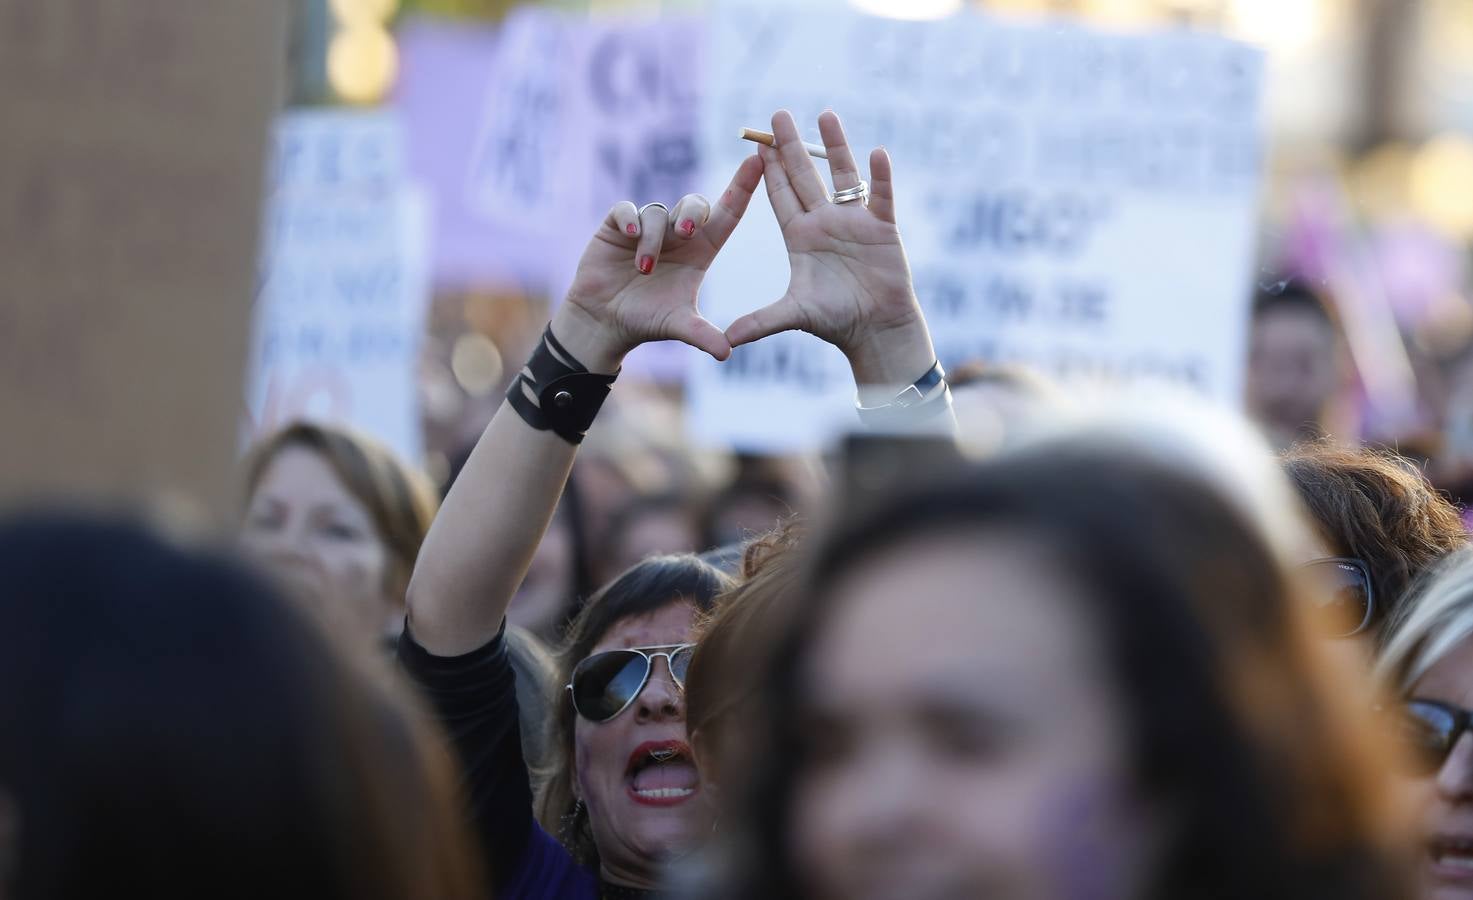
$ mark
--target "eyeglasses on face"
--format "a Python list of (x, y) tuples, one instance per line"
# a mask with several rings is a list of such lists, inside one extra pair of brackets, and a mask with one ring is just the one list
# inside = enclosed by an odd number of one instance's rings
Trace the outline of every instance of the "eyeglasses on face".
[(1403, 762), (1411, 768), (1410, 775), (1429, 776), (1439, 771), (1463, 734), (1473, 725), (1473, 712), (1441, 701), (1413, 699), (1402, 704), (1392, 712), (1392, 727), (1394, 736), (1404, 749)]
[(606, 722), (616, 717), (632, 704), (648, 683), (656, 659), (664, 658), (677, 686), (683, 691), (694, 644), (679, 644), (605, 651), (593, 654), (578, 663), (566, 688), (570, 692), (575, 712), (591, 722)]
[(1364, 632), (1370, 625), (1375, 615), (1375, 602), (1369, 566), (1359, 558), (1331, 557), (1313, 560), (1300, 568), (1314, 573), (1326, 586), (1327, 590), (1319, 595), (1313, 611), (1316, 622), (1327, 635), (1334, 637), (1349, 637)]

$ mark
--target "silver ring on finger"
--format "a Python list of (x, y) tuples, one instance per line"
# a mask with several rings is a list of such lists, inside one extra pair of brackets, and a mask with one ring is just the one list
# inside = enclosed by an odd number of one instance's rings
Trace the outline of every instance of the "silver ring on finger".
[(867, 202), (870, 193), (868, 183), (861, 180), (857, 186), (834, 192), (832, 200), (836, 205), (856, 201)]
[(641, 206), (638, 210), (638, 215), (642, 217), (647, 210), (657, 207), (663, 211), (668, 217), (670, 210), (666, 205), (660, 202), (651, 202)]

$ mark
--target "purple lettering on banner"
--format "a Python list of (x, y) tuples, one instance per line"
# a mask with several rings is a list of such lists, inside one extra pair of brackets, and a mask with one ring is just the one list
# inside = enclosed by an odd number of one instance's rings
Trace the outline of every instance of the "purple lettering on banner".
[[(501, 287), (562, 296), (588, 238), (615, 201), (673, 203), (688, 192), (700, 190), (697, 132), (703, 69), (673, 49), (700, 46), (704, 26), (694, 18), (594, 20), (523, 8), (497, 27), (474, 28), (416, 18), (400, 29), (402, 72), (395, 101), (408, 128), (408, 175), (430, 191), (435, 219), (432, 273), (438, 287)], [(682, 371), (688, 354), (676, 346), (657, 345), (642, 349), (627, 367), (632, 372), (674, 377)]]

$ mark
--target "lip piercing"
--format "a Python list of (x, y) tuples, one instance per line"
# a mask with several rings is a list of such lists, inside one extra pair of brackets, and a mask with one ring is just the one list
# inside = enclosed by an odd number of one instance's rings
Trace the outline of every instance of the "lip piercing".
[(656, 761), (663, 763), (673, 758), (677, 755), (677, 751), (673, 749), (664, 749), (660, 750), (655, 750), (650, 752), (651, 757)]

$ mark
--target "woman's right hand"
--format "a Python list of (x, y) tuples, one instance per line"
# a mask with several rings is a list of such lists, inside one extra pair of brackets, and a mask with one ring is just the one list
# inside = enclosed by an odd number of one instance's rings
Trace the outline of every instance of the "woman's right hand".
[[(789, 286), (782, 298), (731, 323), (726, 334), (733, 347), (786, 330), (802, 330), (833, 344), (847, 356), (862, 392), (871, 385), (882, 393), (908, 385), (929, 371), (936, 356), (913, 286), (896, 219), (890, 158), (882, 147), (869, 156), (871, 180), (869, 202), (834, 203), (804, 146), (791, 113), (780, 111), (771, 120), (777, 148), (760, 148), (767, 190), (787, 247), (791, 274)], [(827, 110), (818, 121), (836, 191), (860, 185), (861, 175), (837, 114)]]
[(656, 206), (641, 211), (629, 200), (615, 204), (584, 252), (568, 296), (553, 318), (552, 331), (561, 343), (592, 372), (614, 373), (627, 352), (645, 342), (671, 339), (682, 341), (725, 361), (732, 349), (723, 331), (704, 318), (697, 307), (697, 293), (704, 274), (740, 220), (764, 171), (760, 158), (753, 156), (743, 161), (723, 195), (714, 207), (700, 194), (686, 195), (668, 213)]

